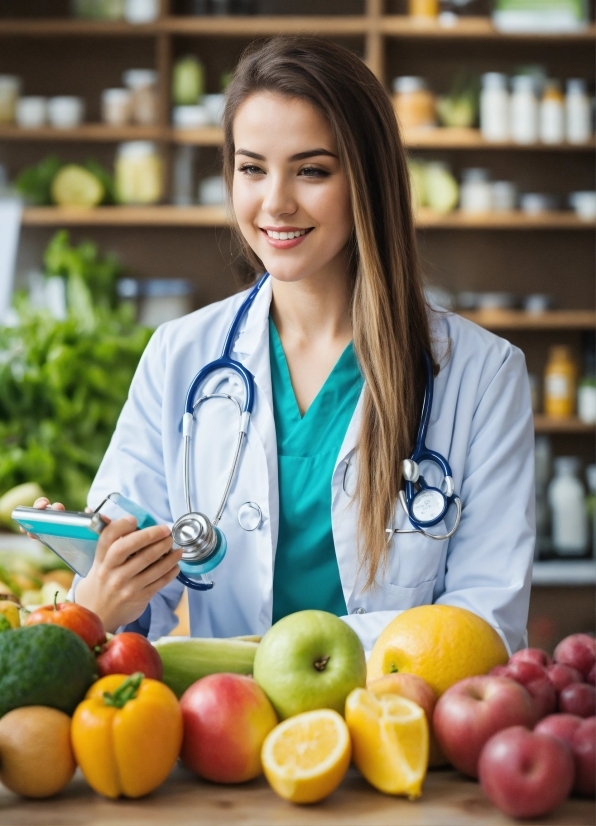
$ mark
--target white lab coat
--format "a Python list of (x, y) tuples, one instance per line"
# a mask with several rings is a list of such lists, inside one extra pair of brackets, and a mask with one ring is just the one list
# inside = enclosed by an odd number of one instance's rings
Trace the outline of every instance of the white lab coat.
[[(374, 589), (364, 593), (358, 567), (356, 528), (357, 510), (351, 499), (355, 482), (361, 399), (357, 406), (338, 455), (332, 479), (332, 528), (341, 582), (348, 613), (343, 619), (358, 633), (366, 650), (370, 650), (381, 630), (402, 610), (429, 603), (442, 603), (472, 609), (495, 627), (511, 652), (521, 646), (527, 622), (534, 543), (534, 484), (533, 427), (529, 388), (523, 354), (509, 343), (452, 313), (431, 313), (435, 356), (442, 366), (436, 380), (427, 445), (447, 457), (464, 507), (459, 529), (449, 541), (436, 542), (417, 533), (394, 536), (386, 568)], [(278, 528), (277, 447), (273, 412), (268, 340), (268, 319), (271, 296), (270, 280), (263, 288), (248, 313), (234, 345), (233, 355), (254, 374), (256, 385), (255, 404), (239, 466), (220, 525), (229, 541), (226, 558), (211, 574), (216, 584), (210, 592), (189, 592), (190, 622), (192, 636), (217, 637), (265, 633), (271, 624), (273, 575)], [(183, 483), (183, 444), (181, 424), (187, 387), (199, 369), (219, 356), (227, 330), (246, 294), (240, 294), (159, 327), (141, 359), (116, 429), (88, 497), (94, 509), (107, 494), (116, 490), (140, 504), (160, 522), (172, 523), (186, 511)], [(237, 434), (238, 412), (230, 401), (210, 400), (200, 407), (193, 432), (191, 478), (193, 508), (213, 516), (222, 495)], [(172, 631), (178, 622), (173, 612), (184, 587), (176, 580), (155, 596), (139, 620), (126, 627), (155, 639)], [(242, 504), (253, 500), (262, 508), (263, 522), (255, 532), (245, 532), (236, 517)], [(208, 381), (208, 391), (225, 390), (242, 399), (242, 388), (236, 374), (216, 374)], [(395, 511), (395, 527), (411, 527), (399, 503)], [(432, 529), (436, 533), (446, 532), (443, 522)]]

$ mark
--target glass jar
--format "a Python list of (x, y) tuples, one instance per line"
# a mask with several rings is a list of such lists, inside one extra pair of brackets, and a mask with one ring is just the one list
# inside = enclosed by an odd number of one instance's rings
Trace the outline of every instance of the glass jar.
[(21, 78), (9, 75), (0, 75), (0, 124), (11, 124), (15, 121), (16, 102), (19, 96), (21, 87)]
[(159, 202), (163, 193), (163, 183), (162, 164), (155, 143), (147, 141), (133, 141), (121, 144), (118, 148), (115, 167), (115, 186), (118, 201), (122, 204), (153, 204)]
[(462, 182), (460, 190), (460, 207), (463, 212), (474, 214), (490, 212), (492, 209), (492, 203), (493, 193), (488, 171), (485, 169), (475, 168), (467, 169), (462, 172)]
[(123, 126), (129, 123), (131, 119), (132, 107), (132, 94), (130, 89), (118, 88), (110, 88), (103, 90), (101, 98), (101, 104), (102, 118), (104, 123), (114, 126)]
[(480, 97), (480, 128), (483, 138), (488, 141), (499, 142), (509, 140), (509, 93), (507, 87), (507, 78), (504, 74), (493, 72), (482, 75), (482, 91)]
[(396, 115), (402, 129), (433, 128), (436, 124), (435, 99), (433, 94), (428, 89), (425, 81), (422, 77), (405, 76), (395, 78), (393, 82), (393, 103)]
[(157, 71), (144, 69), (132, 69), (125, 72), (123, 76), (123, 83), (130, 89), (132, 96), (131, 107), (133, 122), (143, 125), (153, 125), (158, 122)]

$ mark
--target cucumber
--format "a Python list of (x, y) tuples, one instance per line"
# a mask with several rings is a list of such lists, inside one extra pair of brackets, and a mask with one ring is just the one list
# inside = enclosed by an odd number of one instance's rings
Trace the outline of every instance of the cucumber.
[(171, 688), (179, 698), (187, 688), (202, 677), (216, 673), (234, 673), (252, 675), (253, 665), (258, 643), (239, 639), (199, 638), (180, 640), (164, 637), (154, 643), (163, 663), (163, 682)]

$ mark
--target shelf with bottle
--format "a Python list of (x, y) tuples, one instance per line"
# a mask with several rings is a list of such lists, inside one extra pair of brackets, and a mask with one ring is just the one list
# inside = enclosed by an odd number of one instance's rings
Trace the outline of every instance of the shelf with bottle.
[(535, 414), (534, 419), (535, 433), (543, 434), (596, 435), (596, 425), (583, 422), (578, 417), (554, 417), (541, 414)]
[(594, 330), (596, 326), (596, 312), (589, 310), (547, 310), (543, 312), (530, 312), (523, 310), (496, 309), (498, 310), (489, 310), (458, 311), (462, 316), (487, 329), (494, 331), (542, 331), (565, 330)]
[(587, 586), (596, 584), (596, 560), (584, 559), (569, 559), (565, 560), (559, 559), (555, 559), (547, 561), (534, 561), (532, 575), (532, 582), (533, 586)]
[(385, 15), (379, 19), (380, 33), (395, 38), (439, 39), (507, 40), (525, 42), (530, 41), (551, 44), (555, 41), (559, 44), (567, 42), (571, 44), (580, 43), (592, 44), (596, 35), (596, 26), (591, 23), (580, 29), (568, 32), (504, 32), (496, 28), (490, 17), (481, 16), (461, 16), (447, 24), (436, 18), (420, 18), (398, 15)]

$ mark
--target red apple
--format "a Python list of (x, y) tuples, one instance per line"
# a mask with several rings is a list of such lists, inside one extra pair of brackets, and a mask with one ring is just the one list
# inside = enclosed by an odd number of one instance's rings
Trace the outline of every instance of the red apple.
[(509, 663), (521, 661), (526, 662), (533, 662), (543, 666), (546, 668), (554, 663), (552, 659), (544, 650), (537, 648), (526, 648), (518, 651), (511, 656)]
[(569, 636), (563, 639), (557, 646), (554, 653), (554, 661), (560, 663), (570, 666), (579, 670), (586, 679), (594, 667), (596, 660), (596, 640), (588, 634), (582, 633), (577, 633)]
[(528, 691), (515, 681), (497, 676), (484, 675), (465, 679), (451, 686), (438, 700), (433, 717), (433, 726), (439, 745), (449, 761), (458, 769), (469, 776), (476, 777), (478, 760), (482, 747), (496, 732), (513, 725), (532, 726), (536, 719), (535, 705)]
[(596, 684), (596, 664), (594, 665), (593, 665), (586, 677), (586, 681), (591, 684), (594, 685)]
[(70, 602), (56, 603), (38, 608), (27, 617), (24, 625), (30, 625), (48, 623), (60, 625), (76, 633), (92, 650), (106, 641), (106, 634), (101, 620), (96, 614), (80, 605)]
[(575, 683), (579, 683), (583, 682), (583, 675), (577, 669), (558, 663), (550, 665), (546, 670), (547, 675), (557, 694), (557, 695), (568, 685)]
[(256, 777), (262, 773), (261, 758), (261, 748), (266, 736), (278, 724), (277, 716), (265, 693), (252, 677), (227, 673), (219, 673), (202, 678), (190, 686), (182, 696), (180, 702), (184, 724), (184, 739), (180, 757), (189, 768), (205, 779), (221, 783), (241, 783)]
[(446, 764), (446, 760), (439, 747), (433, 729), (433, 714), (436, 702), (436, 697), (433, 690), (426, 681), (416, 675), (405, 673), (391, 673), (367, 683), (367, 689), (376, 695), (389, 694), (396, 694), (411, 700), (419, 705), (425, 712), (428, 721), (430, 737), (429, 752), (429, 767), (438, 767)]
[(562, 690), (559, 696), (559, 710), (564, 713), (573, 714), (583, 718), (591, 717), (596, 714), (596, 688), (588, 683), (572, 683)]
[(152, 644), (142, 635), (134, 632), (123, 632), (113, 637), (103, 646), (97, 660), (100, 677), (112, 674), (124, 674), (131, 675), (138, 672), (142, 672), (146, 678), (161, 680), (163, 675), (163, 666), (159, 654)]
[(535, 703), (537, 720), (555, 711), (557, 698), (555, 691), (549, 679), (545, 668), (536, 662), (514, 661), (503, 667), (498, 666), (491, 670), (490, 674), (507, 677), (516, 681), (527, 689)]
[(567, 714), (555, 714), (545, 718), (536, 726), (535, 731), (539, 733), (548, 734), (564, 741), (569, 747), (573, 755), (575, 766), (575, 779), (573, 789), (576, 793), (591, 796), (595, 796), (596, 774), (596, 716), (584, 719), (575, 715)]
[(574, 764), (570, 749), (560, 740), (549, 735), (532, 732), (521, 726), (515, 726), (496, 733), (486, 744), (479, 758), (479, 777), (484, 792), (494, 805), (511, 817), (542, 817), (564, 802), (572, 788), (574, 779)]

